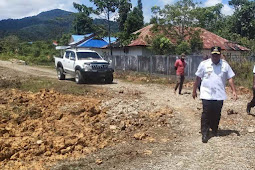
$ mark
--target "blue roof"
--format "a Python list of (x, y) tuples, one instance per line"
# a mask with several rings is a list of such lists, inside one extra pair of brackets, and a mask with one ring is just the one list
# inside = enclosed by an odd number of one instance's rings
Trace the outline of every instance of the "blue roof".
[(108, 45), (108, 43), (102, 39), (94, 39), (92, 38), (78, 45), (78, 47), (85, 47), (89, 48), (87, 47), (94, 48), (101, 48), (107, 45)]
[(82, 40), (86, 37), (88, 37), (92, 35), (92, 33), (84, 35), (72, 35), (72, 37), (74, 41), (74, 42), (78, 42)]
[(84, 35), (72, 35), (72, 37), (75, 43), (76, 42), (77, 42), (83, 39), (84, 37)]
[[(117, 39), (114, 37), (110, 37), (111, 43), (116, 42)], [(103, 40), (107, 42), (109, 45), (109, 37), (104, 37)]]

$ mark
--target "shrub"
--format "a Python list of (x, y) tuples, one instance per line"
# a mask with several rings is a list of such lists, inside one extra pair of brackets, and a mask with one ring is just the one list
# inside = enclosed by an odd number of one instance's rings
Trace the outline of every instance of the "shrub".
[(248, 88), (252, 87), (253, 81), (253, 69), (254, 63), (248, 62), (249, 61), (243, 62), (232, 62), (234, 61), (228, 63), (232, 66), (231, 67), (236, 75), (234, 79), (236, 85), (241, 86), (248, 87)]

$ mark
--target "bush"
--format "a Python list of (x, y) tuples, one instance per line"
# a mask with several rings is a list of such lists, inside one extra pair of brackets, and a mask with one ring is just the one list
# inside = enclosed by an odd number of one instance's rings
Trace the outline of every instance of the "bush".
[(191, 54), (191, 48), (189, 43), (185, 41), (183, 41), (179, 44), (178, 45), (176, 48), (176, 53), (180, 55), (180, 54), (184, 53), (187, 54)]
[(250, 62), (246, 61), (247, 62), (229, 62), (229, 63), (231, 66), (236, 75), (234, 79), (235, 80), (235, 84), (239, 86), (243, 86), (246, 87), (251, 88), (253, 84), (253, 68), (254, 64)]
[(18, 44), (16, 48), (15, 52), (12, 50), (6, 51), (7, 48), (5, 48), (5, 50), (0, 51), (0, 59), (4, 60), (8, 60), (12, 58), (13, 58), (26, 61), (28, 63), (38, 64), (47, 65), (52, 65), (54, 60), (53, 61), (53, 56), (57, 54), (57, 51), (55, 50), (55, 46), (52, 45), (50, 41), (38, 41), (36, 42), (31, 43), (23, 42)]
[(154, 54), (161, 55), (169, 54), (174, 53), (174, 46), (172, 42), (166, 37), (163, 35), (158, 35), (152, 39), (151, 42), (151, 47), (148, 48), (153, 51)]

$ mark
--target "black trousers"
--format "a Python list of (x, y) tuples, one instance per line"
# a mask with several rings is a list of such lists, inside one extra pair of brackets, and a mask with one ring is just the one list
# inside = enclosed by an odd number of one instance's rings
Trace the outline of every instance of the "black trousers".
[(177, 82), (175, 88), (175, 92), (178, 88), (179, 86), (179, 94), (181, 94), (182, 89), (185, 77), (183, 76), (185, 75), (180, 75), (182, 76), (176, 76)]
[(253, 98), (250, 103), (248, 103), (249, 108), (250, 107), (254, 107), (255, 105), (255, 90), (253, 88)]
[(203, 110), (201, 118), (201, 131), (202, 135), (207, 135), (211, 127), (212, 131), (217, 132), (219, 123), (220, 122), (221, 114), (221, 110), (223, 105), (223, 101), (209, 100), (202, 100), (203, 108)]

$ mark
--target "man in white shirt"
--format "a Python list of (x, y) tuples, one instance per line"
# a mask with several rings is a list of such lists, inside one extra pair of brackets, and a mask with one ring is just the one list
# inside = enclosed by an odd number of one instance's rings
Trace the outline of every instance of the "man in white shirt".
[[(235, 75), (233, 71), (229, 65), (225, 60), (221, 59), (221, 47), (211, 47), (211, 58), (201, 62), (195, 75), (197, 76), (193, 87), (193, 93), (192, 95), (194, 99), (197, 97), (197, 92), (196, 92), (198, 84), (201, 82), (200, 95), (200, 99), (202, 99), (203, 109), (201, 120), (201, 124), (202, 142), (207, 144), (209, 132), (210, 127), (212, 129), (212, 133), (216, 136), (218, 131), (218, 127), (221, 115), (221, 110), (223, 105), (223, 101), (227, 98), (225, 89), (226, 81), (228, 80), (232, 90), (235, 101), (237, 96), (234, 84), (233, 79), (232, 79)], [(202, 83), (201, 81), (202, 78)]]
[(253, 72), (253, 76), (254, 74), (253, 79), (253, 98), (250, 103), (247, 104), (247, 109), (246, 110), (249, 115), (250, 113), (251, 108), (255, 106), (255, 67), (254, 65)]

